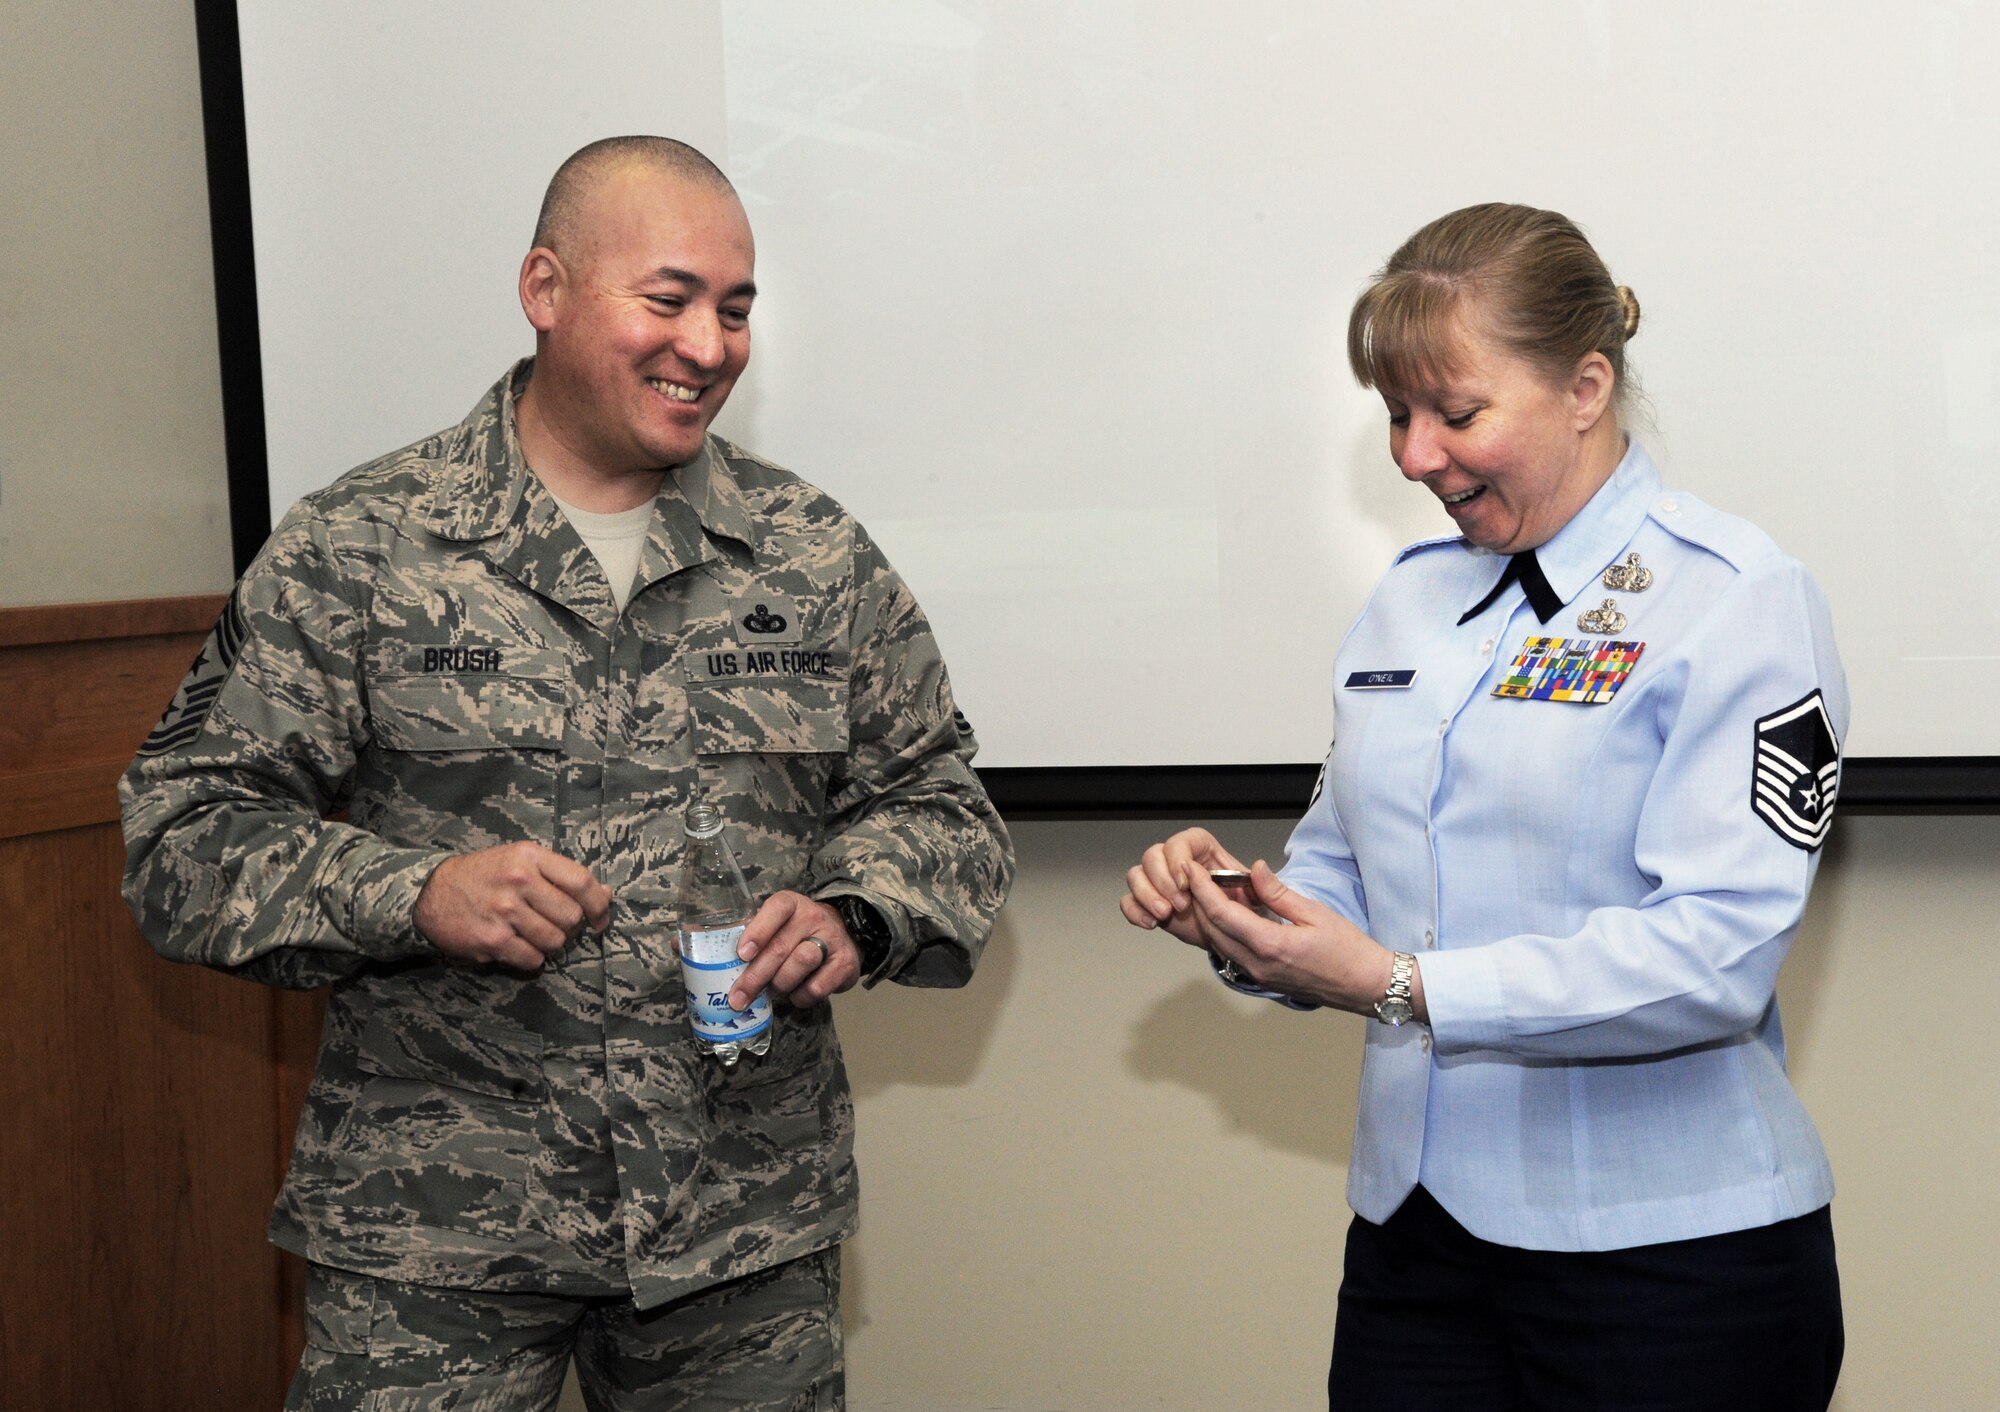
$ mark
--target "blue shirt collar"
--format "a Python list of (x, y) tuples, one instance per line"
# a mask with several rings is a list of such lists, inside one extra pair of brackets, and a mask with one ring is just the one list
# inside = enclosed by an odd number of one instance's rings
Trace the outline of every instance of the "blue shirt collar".
[[(1663, 488), (1661, 474), (1639, 441), (1628, 438), (1626, 450), (1613, 474), (1584, 507), (1547, 542), (1536, 550), (1536, 559), (1547, 581), (1567, 606), (1624, 551)], [(1491, 586), (1490, 578), (1465, 603), (1470, 608)]]

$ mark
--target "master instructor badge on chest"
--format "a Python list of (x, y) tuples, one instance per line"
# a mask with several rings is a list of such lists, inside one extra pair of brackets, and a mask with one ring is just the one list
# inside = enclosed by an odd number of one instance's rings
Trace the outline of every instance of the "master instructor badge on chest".
[(794, 599), (757, 589), (730, 599), (730, 612), (733, 634), (744, 646), (757, 647), (774, 644), (795, 644), (801, 640), (801, 616)]

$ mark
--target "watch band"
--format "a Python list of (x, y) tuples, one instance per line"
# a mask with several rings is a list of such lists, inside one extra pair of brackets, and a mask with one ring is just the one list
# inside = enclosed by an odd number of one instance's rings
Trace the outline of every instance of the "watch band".
[(893, 933), (879, 911), (863, 899), (853, 894), (842, 894), (830, 900), (828, 904), (840, 917), (844, 926), (860, 953), (862, 975), (866, 977), (874, 974), (888, 957), (893, 947)]
[(1397, 952), (1393, 957), (1391, 977), (1384, 998), (1373, 1007), (1376, 1020), (1393, 1027), (1400, 1027), (1415, 1017), (1412, 989), (1416, 960), (1413, 954)]

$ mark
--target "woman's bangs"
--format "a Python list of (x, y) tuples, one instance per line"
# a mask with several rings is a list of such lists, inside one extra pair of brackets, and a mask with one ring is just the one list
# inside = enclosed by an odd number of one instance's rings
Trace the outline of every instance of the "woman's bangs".
[(1442, 281), (1390, 277), (1367, 292), (1357, 306), (1349, 330), (1349, 361), (1361, 385), (1389, 392), (1438, 387), (1458, 371), (1459, 341), (1455, 315), (1458, 291)]

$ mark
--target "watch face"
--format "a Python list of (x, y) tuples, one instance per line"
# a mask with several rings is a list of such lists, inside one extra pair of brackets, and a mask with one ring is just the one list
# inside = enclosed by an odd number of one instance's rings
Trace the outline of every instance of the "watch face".
[(1384, 1023), (1399, 1027), (1414, 1017), (1413, 1004), (1408, 1000), (1397, 998), (1388, 998), (1379, 1003), (1376, 1008), (1377, 1018)]

